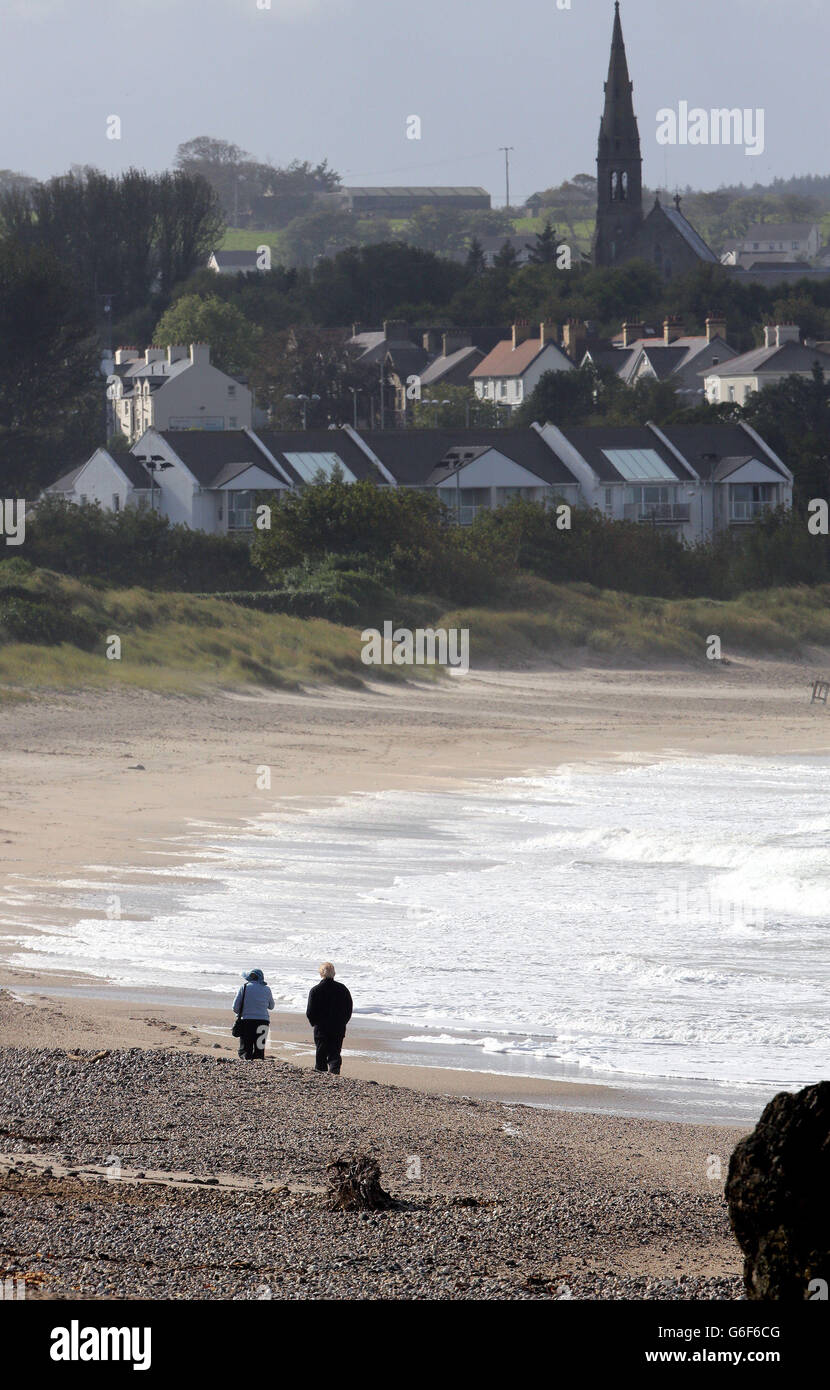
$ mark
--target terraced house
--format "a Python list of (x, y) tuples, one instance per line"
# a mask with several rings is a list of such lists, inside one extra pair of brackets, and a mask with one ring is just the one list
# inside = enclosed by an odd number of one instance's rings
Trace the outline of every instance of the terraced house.
[(71, 502), (92, 502), (111, 510), (126, 505), (153, 508), (177, 523), (216, 534), (253, 535), (258, 500), (277, 506), (288, 493), (337, 476), (349, 485), (366, 480), (379, 487), (416, 489), (434, 494), (445, 505), (447, 523), (469, 525), (480, 512), (503, 506), (517, 498), (547, 506), (593, 507), (614, 521), (653, 525), (692, 543), (725, 529), (742, 529), (775, 508), (792, 506), (792, 473), (774, 452), (748, 424), (626, 427), (561, 427), (548, 423), (520, 429), (459, 429), (359, 431), (350, 427), (301, 431), (207, 431), (147, 430), (124, 461), (99, 448), (91, 459), (64, 474), (47, 492)]

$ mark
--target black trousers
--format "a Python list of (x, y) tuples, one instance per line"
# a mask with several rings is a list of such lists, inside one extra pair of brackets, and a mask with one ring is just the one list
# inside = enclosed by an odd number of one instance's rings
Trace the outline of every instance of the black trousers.
[(265, 1054), (265, 1048), (269, 1027), (269, 1020), (245, 1019), (242, 1022), (242, 1032), (238, 1039), (239, 1047), (239, 1055), (247, 1060), (264, 1060)]
[(313, 1032), (316, 1050), (315, 1070), (320, 1071), (328, 1071), (335, 1074), (339, 1074), (342, 1062), (341, 1051), (344, 1038), (344, 1032), (333, 1033), (315, 1025)]

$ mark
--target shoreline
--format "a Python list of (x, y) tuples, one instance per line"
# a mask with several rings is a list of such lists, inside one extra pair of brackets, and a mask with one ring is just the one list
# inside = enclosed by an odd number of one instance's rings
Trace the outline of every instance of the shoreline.
[[(746, 1115), (735, 1115), (732, 1094), (751, 1089), (673, 1078), (613, 1081), (540, 1076), (520, 1072), (412, 1059), (401, 1037), (411, 1028), (359, 1017), (349, 1027), (343, 1052), (345, 1074), (356, 1079), (380, 1082), (430, 1094), (491, 1100), (507, 1107), (530, 1105), (545, 1109), (704, 1126), (714, 1124), (744, 1132), (751, 1122)], [(5, 1045), (42, 1045), (40, 1037), (72, 1050), (128, 1047), (167, 1048), (235, 1059), (237, 1046), (230, 1034), (230, 1010), (212, 1004), (190, 1005), (157, 996), (147, 999), (147, 991), (126, 992), (94, 982), (70, 988), (49, 982), (45, 975), (26, 981), (25, 973), (0, 969), (0, 1037)], [(301, 1013), (273, 1012), (266, 1057), (304, 1069), (313, 1069), (314, 1050), (309, 1027)], [(771, 1088), (755, 1107), (760, 1110), (773, 1093)]]
[[(119, 692), (115, 697), (61, 695), (10, 710), (11, 745), (0, 753), (0, 851), (3, 855), (5, 924), (0, 924), (0, 986), (58, 997), (55, 975), (7, 967), (7, 936), (27, 933), (25, 889), (33, 883), (60, 891), (63, 878), (97, 869), (141, 874), (153, 863), (173, 870), (191, 856), (183, 844), (202, 830), (237, 832), (264, 813), (307, 809), (363, 791), (459, 789), (492, 778), (546, 774), (565, 765), (628, 764), (703, 755), (815, 757), (830, 750), (830, 725), (822, 727), (803, 695), (806, 668), (788, 663), (748, 662), (703, 676), (679, 670), (480, 673), (430, 689), (316, 690), (305, 695), (216, 695), (199, 699)], [(350, 1032), (353, 1074), (426, 1088), (430, 1093), (500, 1095), (508, 1105), (556, 1095), (556, 1106), (631, 1114), (661, 1113), (679, 1117), (667, 1097), (685, 1084), (668, 1078), (664, 1085), (525, 1076), (505, 1071), (395, 1061), (396, 1026), (367, 1024)], [(90, 1016), (108, 1019), (110, 1045), (138, 1044), (106, 999), (118, 990), (93, 977), (71, 976), (59, 1005), (72, 1037), (101, 1036), (100, 1022), (90, 1031)], [(228, 1012), (206, 1003), (194, 1009), (172, 999), (153, 1008), (168, 1029), (202, 1020), (219, 1029)], [(276, 1055), (304, 1063), (300, 1015), (279, 1015), (272, 1033)], [(256, 768), (271, 768), (271, 789), (256, 786)], [(684, 1118), (691, 1124), (713, 1119), (696, 1104)], [(707, 716), (705, 732), (689, 718), (703, 703)], [(124, 1008), (135, 1010), (135, 998), (125, 997)], [(685, 1089), (706, 1092), (705, 1082)]]

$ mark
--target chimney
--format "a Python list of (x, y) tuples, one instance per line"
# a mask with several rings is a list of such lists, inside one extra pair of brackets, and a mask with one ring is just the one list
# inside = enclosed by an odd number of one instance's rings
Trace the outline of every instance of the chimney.
[(706, 339), (709, 344), (717, 337), (725, 340), (727, 331), (727, 321), (725, 316), (721, 313), (715, 313), (711, 312), (706, 319)]
[(531, 335), (531, 328), (528, 320), (519, 320), (514, 323), (512, 327), (512, 346), (514, 350)]
[(167, 346), (167, 361), (171, 364), (188, 358), (188, 351), (186, 347), (182, 345)]
[(775, 345), (780, 347), (787, 343), (800, 343), (800, 329), (798, 325), (790, 323), (775, 326), (775, 332), (776, 338)]
[(445, 332), (442, 337), (442, 348), (444, 356), (448, 356), (461, 349), (472, 345), (471, 335), (469, 330), (461, 329), (450, 329)]
[(576, 364), (581, 361), (584, 353), (587, 336), (587, 325), (583, 322), (572, 318), (567, 321), (563, 329), (563, 337), (564, 349), (569, 358)]
[(157, 362), (164, 361), (166, 356), (164, 349), (157, 347), (150, 347), (145, 350), (144, 359), (146, 365)]
[(769, 348), (777, 346), (777, 330), (775, 326), (771, 325), (765, 325), (764, 330), (764, 347)]
[(138, 349), (130, 347), (119, 347), (114, 354), (114, 360), (116, 365), (122, 365), (140, 360), (141, 354)]
[(622, 344), (624, 348), (631, 347), (633, 343), (645, 337), (646, 335), (646, 325), (641, 321), (625, 321), (622, 325)]
[(429, 329), (424, 332), (422, 338), (422, 344), (425, 351), (431, 355), (436, 355), (440, 353), (441, 349), (441, 336), (437, 329)]
[(354, 322), (352, 325), (352, 336), (357, 337), (362, 331), (362, 326), (360, 322)]
[(684, 327), (683, 320), (678, 317), (669, 317), (664, 320), (664, 343), (666, 346), (670, 345), (677, 339), (683, 336), (684, 332)]
[(191, 364), (210, 365), (210, 345), (201, 343), (190, 345), (189, 353)]
[(542, 348), (549, 343), (558, 346), (560, 334), (559, 329), (559, 325), (548, 321), (545, 321), (540, 324), (539, 337)]
[(410, 330), (409, 325), (406, 321), (398, 320), (387, 320), (383, 322), (383, 330), (385, 339), (393, 341), (410, 341)]

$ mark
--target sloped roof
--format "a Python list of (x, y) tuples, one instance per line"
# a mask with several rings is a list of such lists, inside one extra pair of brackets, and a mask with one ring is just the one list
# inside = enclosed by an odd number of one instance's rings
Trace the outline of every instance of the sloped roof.
[(818, 361), (826, 370), (830, 370), (830, 355), (815, 347), (809, 348), (799, 343), (789, 342), (779, 347), (761, 347), (736, 357), (724, 364), (704, 370), (704, 375), (722, 378), (750, 375), (761, 372), (790, 373), (811, 372), (814, 364)]
[(386, 354), (386, 360), (400, 379), (405, 380), (407, 376), (414, 374), (418, 376), (428, 361), (429, 355), (423, 347), (407, 344), (403, 346), (394, 345), (389, 347)]
[(245, 431), (205, 430), (158, 431), (160, 436), (182, 461), (201, 485), (206, 487), (217, 486), (217, 479), (226, 474), (231, 465), (240, 465), (244, 468), (255, 465), (284, 483), (266, 456)]
[(85, 465), (85, 463), (79, 465), (60, 477), (44, 490), (48, 493), (61, 493), (73, 491), (73, 484)]
[(557, 428), (590, 466), (601, 481), (614, 483), (628, 481), (623, 474), (606, 455), (605, 450), (652, 450), (679, 481), (692, 481), (692, 475), (652, 431), (644, 426), (585, 426), (575, 427), (562, 425)]
[(719, 259), (695, 229), (678, 208), (670, 208), (660, 205), (663, 214), (672, 226), (683, 238), (699, 259), (708, 262), (719, 264)]
[(660, 427), (662, 433), (680, 452), (704, 481), (710, 481), (724, 461), (730, 459), (745, 462), (748, 457), (757, 457), (784, 478), (779, 465), (763, 443), (759, 443), (739, 424), (725, 424), (665, 425)]
[(461, 348), (445, 356), (441, 355), (432, 361), (421, 373), (421, 383), (422, 387), (439, 381), (466, 362), (471, 368), (477, 360), (482, 359), (484, 355), (480, 349), (472, 345)]
[(536, 430), (529, 428), (474, 428), (468, 429), (421, 429), (386, 431), (361, 431), (361, 436), (401, 486), (425, 486), (453, 450), (459, 450), (474, 457), (494, 448), (551, 486), (562, 485), (576, 485), (578, 481), (567, 466), (548, 446)]
[(571, 365), (574, 366), (555, 344), (548, 342), (544, 343), (538, 338), (527, 338), (514, 349), (512, 339), (503, 340), (471, 371), (471, 378), (508, 377), (519, 377), (524, 373), (541, 353), (549, 348)]
[(749, 241), (807, 240), (818, 224), (807, 222), (793, 223), (776, 223), (754, 224), (750, 226), (739, 244)]
[(368, 479), (379, 482), (377, 468), (345, 429), (318, 429), (287, 431), (273, 431), (258, 429), (256, 434), (266, 448), (277, 460), (280, 466), (296, 485), (304, 484), (306, 481), (286, 456), (300, 454), (336, 454), (354, 477), (359, 480)]
[(212, 253), (217, 265), (231, 268), (257, 268), (257, 250), (219, 250)]

